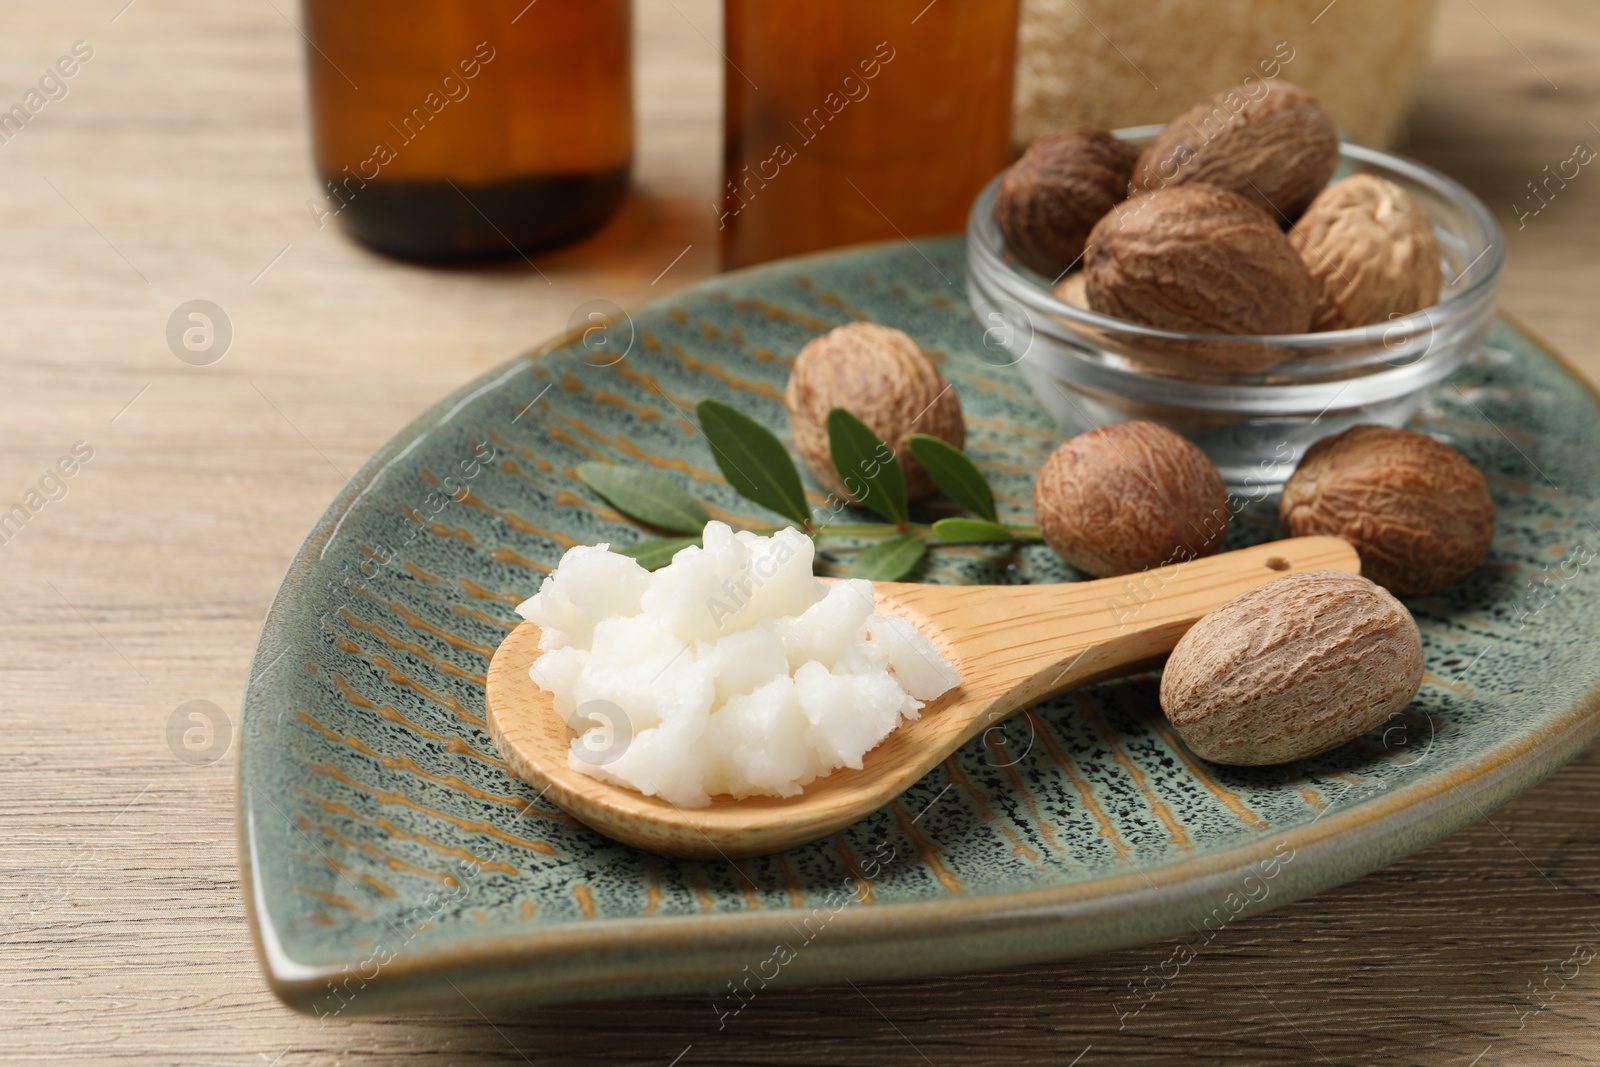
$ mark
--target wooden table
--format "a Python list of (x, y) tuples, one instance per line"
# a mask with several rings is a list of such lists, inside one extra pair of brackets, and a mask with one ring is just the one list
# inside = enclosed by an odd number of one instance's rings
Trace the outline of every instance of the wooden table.
[[(362, 458), (445, 391), (558, 328), (592, 296), (632, 305), (713, 272), (719, 70), (713, 0), (641, 0), (639, 186), (619, 219), (591, 241), (527, 267), (430, 272), (378, 259), (312, 222), (300, 51), (292, 0), (51, 0), (0, 14), (0, 99), (9, 104), (80, 38), (94, 57), (0, 154), (0, 511), (11, 506), (80, 440), (94, 457), (0, 552), (0, 784), (0, 1061), (259, 1064), (528, 1062), (897, 1064), (1078, 1063), (1590, 1063), (1600, 1058), (1600, 961), (1581, 966), (1600, 938), (1600, 750), (1587, 755), (1488, 820), (1385, 871), (1230, 929), (1157, 1000), (1120, 1028), (1111, 1002), (1166, 953), (1157, 945), (1052, 966), (860, 988), (772, 991), (723, 1032), (700, 998), (540, 1010), (501, 1017), (404, 1018), (319, 1025), (284, 1008), (266, 990), (249, 943), (234, 853), (234, 753), (203, 767), (180, 761), (167, 737), (171, 712), (188, 699), (215, 701), (235, 721), (258, 623), (301, 536)], [(1504, 303), (1598, 378), (1600, 175), (1586, 170), (1519, 231), (1511, 205), (1580, 141), (1600, 146), (1600, 8), (1580, 0), (1447, 0), (1406, 150), (1464, 180), (1507, 222), (1511, 261)], [(164, 337), (170, 312), (196, 297), (220, 304), (235, 329), (227, 358), (202, 368), (175, 360)]]

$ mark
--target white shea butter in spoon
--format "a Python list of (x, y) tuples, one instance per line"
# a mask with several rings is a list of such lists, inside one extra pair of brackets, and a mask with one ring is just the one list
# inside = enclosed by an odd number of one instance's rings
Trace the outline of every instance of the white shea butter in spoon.
[(687, 547), (654, 574), (605, 545), (572, 548), (518, 613), (540, 627), (542, 653), (530, 669), (531, 680), (553, 695), (556, 708), (579, 733), (567, 757), (571, 769), (686, 806), (705, 806), (714, 795), (794, 797), (810, 782), (840, 767), (861, 768), (863, 757), (900, 723), (961, 682), (956, 670), (910, 621), (877, 613), (873, 584), (862, 580), (821, 581), (814, 577), (812, 540), (792, 528), (764, 537), (710, 522), (700, 547)]

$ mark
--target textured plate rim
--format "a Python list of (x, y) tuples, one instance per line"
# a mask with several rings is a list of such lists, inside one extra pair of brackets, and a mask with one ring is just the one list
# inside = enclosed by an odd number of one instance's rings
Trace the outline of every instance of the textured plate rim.
[[(1230, 911), (1228, 921), (1263, 912), (1347, 882), (1443, 839), (1540, 782), (1600, 735), (1600, 683), (1533, 732), (1451, 772), (1422, 779), (1323, 819), (1222, 850), (1080, 883), (981, 896), (847, 908), (831, 916), (828, 935), (786, 967), (789, 987), (849, 979), (884, 980), (947, 971), (1014, 967), (1142, 944), (1195, 928), (1190, 920), (1274, 858), (1288, 877), (1273, 883), (1282, 889)], [(518, 1004), (707, 990), (740, 974), (740, 966), (765, 959), (775, 942), (793, 936), (792, 917), (812, 912), (788, 907), (749, 912), (588, 921), (539, 932), (475, 938), (446, 947), (403, 952), (381, 967), (349, 1004), (353, 1016), (424, 1006), (439, 1011), (449, 989), (462, 996), (464, 1012), (485, 1004)], [(245, 706), (271, 636), (299, 598), (310, 557), (320, 556), (348, 514), (388, 469), (465, 405), (530, 362), (568, 345), (578, 332), (573, 329), (499, 364), (431, 405), (379, 447), (328, 505), (292, 559), (266, 616), (249, 671)], [(238, 783), (238, 835), (241, 882), (252, 940), (270, 988), (286, 1005), (311, 1015), (334, 979), (348, 976), (361, 961), (316, 965), (296, 962), (284, 951), (255, 873), (256, 845), (242, 739)], [(796, 265), (900, 244), (892, 241), (790, 258), (707, 279), (639, 307), (641, 313), (722, 284), (793, 270)], [(1600, 393), (1566, 356), (1510, 314), (1498, 315), (1541, 349), (1600, 404)], [(999, 935), (1023, 926), (1031, 936), (1023, 948)], [(1281, 859), (1285, 845), (1294, 859), (1307, 852), (1310, 861), (1295, 865)]]

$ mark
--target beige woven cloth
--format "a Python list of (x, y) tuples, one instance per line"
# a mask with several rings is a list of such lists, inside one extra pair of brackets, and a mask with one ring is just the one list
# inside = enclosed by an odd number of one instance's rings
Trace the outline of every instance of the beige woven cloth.
[(1343, 134), (1376, 147), (1390, 144), (1401, 130), (1414, 78), (1425, 58), (1436, 0), (1170, 0), (1023, 0), (1014, 131), (1019, 144), (1062, 125), (1085, 124), (1106, 128), (1163, 122), (1211, 93), (1253, 77), (1278, 76), (1303, 85), (1322, 99)]

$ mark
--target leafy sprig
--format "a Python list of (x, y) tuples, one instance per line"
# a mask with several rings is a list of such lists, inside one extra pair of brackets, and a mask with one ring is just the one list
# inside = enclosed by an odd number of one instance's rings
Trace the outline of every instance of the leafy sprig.
[(800, 475), (782, 442), (760, 423), (729, 405), (706, 398), (697, 407), (701, 428), (709, 443), (718, 466), (733, 488), (748, 499), (795, 521), (803, 527), (809, 526), (811, 518)]
[(656, 529), (686, 535), (699, 535), (711, 517), (703, 504), (675, 481), (653, 470), (586, 461), (578, 466), (577, 473), (586, 486), (625, 515)]
[(892, 523), (903, 524), (909, 522), (909, 507), (903, 471), (896, 454), (860, 419), (841, 406), (829, 410), (826, 422), (832, 459), (847, 491), (856, 501)]
[[(847, 570), (848, 576), (880, 581), (899, 580), (913, 571), (933, 546), (990, 543), (1023, 543), (1039, 539), (1037, 527), (1001, 523), (988, 480), (963, 451), (938, 438), (917, 433), (909, 438), (909, 450), (940, 490), (978, 518), (950, 517), (923, 524), (911, 520), (904, 469), (893, 449), (859, 418), (840, 406), (828, 412), (827, 427), (833, 464), (851, 499), (833, 498), (827, 515), (839, 514), (846, 503), (857, 502), (886, 520), (882, 523), (837, 522), (815, 514), (806, 498), (798, 470), (781, 440), (768, 428), (730, 405), (707, 398), (696, 407), (700, 425), (721, 473), (741, 496), (771, 511), (814, 538), (831, 535), (883, 539), (858, 554)], [(625, 516), (668, 536), (647, 539), (621, 550), (651, 571), (665, 565), (680, 549), (697, 543), (710, 514), (705, 505), (674, 480), (653, 470), (587, 461), (576, 468), (585, 485)], [(756, 528), (753, 532), (769, 534), (779, 527)]]

